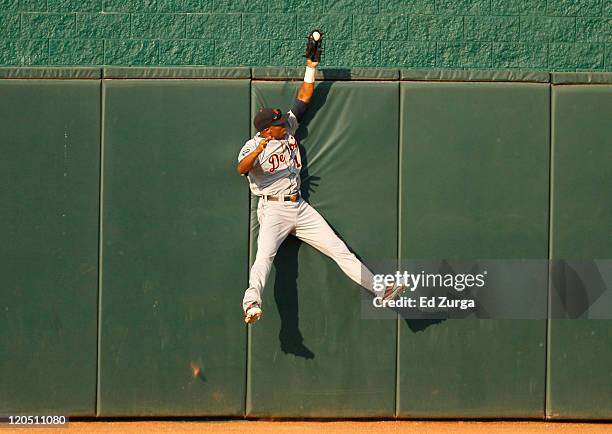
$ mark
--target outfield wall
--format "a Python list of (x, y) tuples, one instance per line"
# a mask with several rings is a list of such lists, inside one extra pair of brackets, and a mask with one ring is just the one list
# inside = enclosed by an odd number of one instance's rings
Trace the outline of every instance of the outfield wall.
[(322, 66), (353, 67), (480, 69), (531, 69), (551, 71), (612, 71), (612, 2), (608, 0), (281, 0), (272, 2), (260, 0), (0, 0), (0, 66), (170, 66), (193, 65), (227, 67), (250, 66), (300, 66), (304, 64), (305, 37), (317, 27), (324, 32)]
[[(241, 300), (256, 249), (257, 220), (245, 180), (235, 173), (236, 154), (252, 132), (253, 112), (262, 105), (288, 108), (297, 92), (302, 68), (134, 68), (0, 69), (0, 143), (2, 147), (2, 290), (0, 294), (0, 414), (64, 414), (72, 416), (163, 416), (612, 419), (611, 320), (364, 320), (361, 315), (359, 290), (330, 259), (292, 238), (281, 246), (265, 291), (263, 320), (249, 330), (242, 321)], [(612, 207), (612, 74), (361, 69), (320, 70), (315, 96), (298, 134), (304, 149), (303, 193), (367, 265), (390, 257), (402, 260), (451, 258), (468, 259), (550, 260), (611, 259)], [(546, 265), (535, 271), (530, 289), (546, 298), (555, 272)]]

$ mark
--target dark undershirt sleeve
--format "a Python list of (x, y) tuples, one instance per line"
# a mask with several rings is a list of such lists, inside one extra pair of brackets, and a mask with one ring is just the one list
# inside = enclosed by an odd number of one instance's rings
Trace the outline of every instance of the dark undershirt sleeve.
[(300, 121), (301, 123), (302, 118), (306, 111), (308, 106), (308, 104), (298, 99), (295, 99), (295, 100), (291, 109), (291, 110), (296, 117), (299, 123)]

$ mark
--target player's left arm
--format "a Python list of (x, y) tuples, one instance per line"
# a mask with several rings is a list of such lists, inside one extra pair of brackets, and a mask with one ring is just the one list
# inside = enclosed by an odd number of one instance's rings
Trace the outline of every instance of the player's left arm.
[(290, 123), (291, 129), (296, 130), (299, 123), (302, 119), (306, 111), (314, 93), (314, 80), (316, 69), (319, 63), (308, 59), (304, 81), (300, 87), (296, 98), (290, 111), (290, 115), (295, 116), (294, 121)]
[(303, 82), (298, 92), (297, 99), (307, 104), (311, 101), (314, 91), (315, 72), (319, 62), (315, 62), (307, 58), (307, 64), (305, 77)]
[(289, 113), (288, 129), (291, 135), (295, 133), (305, 113), (314, 93), (316, 69), (321, 59), (322, 51), (322, 40), (323, 34), (320, 30), (316, 29), (309, 33), (305, 56), (306, 58), (306, 69), (303, 82), (298, 91), (297, 96)]

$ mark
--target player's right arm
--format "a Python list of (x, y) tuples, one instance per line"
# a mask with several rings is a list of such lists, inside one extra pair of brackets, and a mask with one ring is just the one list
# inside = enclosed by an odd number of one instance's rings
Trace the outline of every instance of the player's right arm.
[(236, 167), (237, 172), (241, 175), (246, 175), (251, 169), (257, 160), (259, 156), (264, 150), (267, 145), (269, 138), (264, 139), (260, 140), (258, 145), (254, 149), (246, 147), (249, 145), (244, 147), (239, 156), (239, 161)]

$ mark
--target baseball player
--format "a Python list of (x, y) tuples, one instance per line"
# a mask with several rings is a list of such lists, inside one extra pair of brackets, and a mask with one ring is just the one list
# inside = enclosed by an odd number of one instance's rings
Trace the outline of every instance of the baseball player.
[[(290, 111), (284, 114), (277, 108), (259, 108), (253, 122), (258, 133), (245, 144), (239, 152), (237, 170), (239, 174), (247, 176), (252, 194), (259, 197), (257, 216), (260, 225), (257, 255), (250, 271), (249, 286), (244, 293), (243, 306), (245, 322), (250, 324), (259, 320), (262, 314), (262, 293), (274, 258), (280, 245), (290, 234), (309, 244), (334, 260), (348, 277), (373, 293), (373, 275), (364, 264), (359, 261), (318, 212), (300, 196), (300, 172), (302, 167), (298, 142), (294, 136), (313, 96), (316, 69), (320, 61), (322, 33), (315, 30), (308, 35), (306, 71), (303, 82)], [(395, 298), (403, 288), (393, 286), (387, 288), (382, 296), (386, 300)]]

